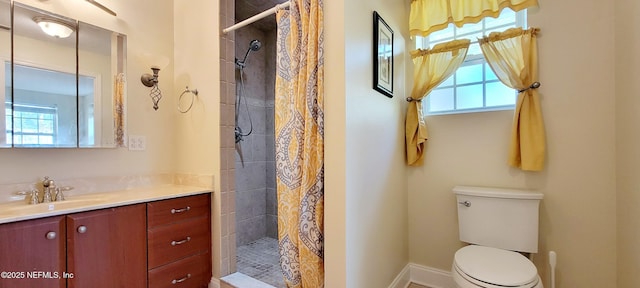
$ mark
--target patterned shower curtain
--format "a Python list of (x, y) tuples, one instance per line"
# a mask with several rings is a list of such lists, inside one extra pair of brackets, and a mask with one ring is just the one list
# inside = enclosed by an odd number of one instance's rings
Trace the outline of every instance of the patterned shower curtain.
[(324, 247), (324, 180), (323, 67), (323, 21), (322, 0), (291, 0), (290, 10), (281, 10), (276, 13), (277, 27), (277, 58), (275, 110), (276, 164), (278, 203), (278, 226), (280, 261), (287, 287), (314, 288), (324, 287), (324, 267), (323, 263)]

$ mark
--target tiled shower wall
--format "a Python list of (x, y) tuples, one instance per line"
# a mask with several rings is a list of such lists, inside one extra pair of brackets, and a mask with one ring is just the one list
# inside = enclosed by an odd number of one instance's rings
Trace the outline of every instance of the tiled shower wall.
[(276, 65), (276, 30), (274, 29), (265, 33), (265, 40), (266, 68), (265, 86), (267, 90), (265, 103), (267, 108), (266, 113), (267, 117), (266, 121), (267, 125), (267, 130), (273, 138), (268, 138), (267, 147), (267, 155), (266, 159), (267, 163), (266, 175), (267, 179), (266, 216), (266, 223), (267, 231), (266, 236), (277, 239), (278, 235), (277, 218), (277, 199), (275, 161), (275, 107), (275, 87)]
[[(236, 218), (236, 241), (237, 247), (267, 236), (277, 238), (277, 218), (276, 213), (277, 207), (275, 187), (275, 172), (274, 123), (275, 34), (271, 32), (264, 32), (253, 27), (249, 26), (236, 31), (235, 46), (236, 57), (242, 59), (247, 51), (250, 42), (254, 39), (261, 41), (263, 47), (259, 50), (251, 52), (245, 61), (246, 65), (243, 70), (244, 86), (238, 118), (239, 124), (244, 134), (249, 132), (251, 126), (249, 116), (253, 125), (252, 133), (236, 144), (235, 162), (236, 180), (236, 205), (237, 209)], [(239, 69), (235, 69), (236, 93), (240, 93), (242, 86)]]
[[(233, 32), (226, 34), (221, 34), (220, 45), (220, 97), (221, 149), (220, 153), (221, 157), (221, 212), (221, 243), (220, 276), (224, 276), (236, 272), (236, 241), (235, 220), (236, 216), (235, 197), (234, 131), (235, 82), (234, 71), (234, 67), (235, 51), (234, 46), (235, 36)], [(235, 5), (234, 0), (220, 0), (220, 27), (226, 27), (235, 24)]]

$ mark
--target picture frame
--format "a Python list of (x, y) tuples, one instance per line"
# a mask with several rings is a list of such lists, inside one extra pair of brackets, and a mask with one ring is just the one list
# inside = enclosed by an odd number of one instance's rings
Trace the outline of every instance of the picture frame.
[(390, 98), (393, 97), (393, 49), (393, 31), (390, 27), (378, 13), (374, 10), (373, 15), (373, 89)]

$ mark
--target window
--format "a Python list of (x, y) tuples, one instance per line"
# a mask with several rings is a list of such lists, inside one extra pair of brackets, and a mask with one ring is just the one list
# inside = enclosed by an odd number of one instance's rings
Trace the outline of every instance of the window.
[(495, 18), (488, 17), (475, 24), (466, 24), (459, 28), (451, 23), (448, 28), (433, 33), (426, 37), (417, 37), (416, 46), (423, 49), (431, 48), (437, 44), (457, 39), (468, 39), (472, 40), (466, 59), (452, 76), (433, 90), (423, 103), (426, 114), (447, 114), (471, 112), (513, 109), (516, 100), (517, 92), (501, 83), (485, 60), (480, 49), (477, 39), (494, 32), (500, 32), (515, 27), (526, 27), (526, 10), (515, 12), (509, 9), (503, 9), (499, 17)]
[(5, 103), (5, 133), (7, 144), (10, 145), (12, 140), (12, 113), (11, 104), (9, 103)]
[[(35, 145), (44, 146), (53, 145), (55, 142), (57, 127), (57, 108), (50, 107), (14, 104), (12, 112), (10, 103), (6, 103), (5, 108), (7, 118), (6, 133), (9, 144), (13, 144), (17, 146), (28, 146)], [(11, 125), (11, 116), (13, 120), (13, 125)], [(10, 137), (13, 133), (13, 139)]]

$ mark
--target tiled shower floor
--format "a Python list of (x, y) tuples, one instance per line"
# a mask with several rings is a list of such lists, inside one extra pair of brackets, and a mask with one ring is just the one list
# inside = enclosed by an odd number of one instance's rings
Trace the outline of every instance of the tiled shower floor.
[(265, 237), (243, 246), (237, 247), (237, 271), (253, 278), (269, 284), (278, 288), (285, 288), (285, 285), (279, 263), (278, 243), (277, 239)]

